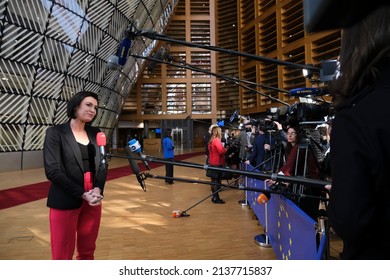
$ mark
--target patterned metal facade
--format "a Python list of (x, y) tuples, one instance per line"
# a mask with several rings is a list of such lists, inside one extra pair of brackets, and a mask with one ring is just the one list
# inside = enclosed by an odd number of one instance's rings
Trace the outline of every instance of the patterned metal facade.
[[(76, 93), (82, 90), (97, 92), (99, 96), (98, 115), (92, 125), (100, 127), (110, 140), (116, 125), (124, 103), (144, 66), (145, 60), (128, 57), (126, 64), (119, 70), (109, 68), (107, 63), (111, 55), (115, 54), (126, 30), (132, 25), (138, 30), (145, 29), (163, 32), (178, 0), (0, 0), (0, 160), (9, 159), (7, 166), (0, 164), (0, 170), (14, 169), (18, 165), (22, 169), (34, 167), (33, 158), (39, 154), (29, 155), (31, 151), (42, 151), (46, 128), (67, 121), (66, 108), (67, 101)], [(130, 52), (145, 57), (149, 56), (157, 43), (152, 40), (138, 37), (133, 40)]]

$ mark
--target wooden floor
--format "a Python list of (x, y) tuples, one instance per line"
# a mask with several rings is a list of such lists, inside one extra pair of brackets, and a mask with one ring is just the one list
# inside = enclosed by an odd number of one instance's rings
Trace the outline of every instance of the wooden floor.
[[(272, 260), (276, 258), (272, 248), (266, 248), (256, 245), (253, 237), (264, 232), (250, 208), (239, 203), (244, 197), (244, 192), (234, 188), (225, 188), (220, 195), (227, 203), (220, 205), (211, 203), (210, 198), (200, 202), (210, 194), (209, 185), (175, 181), (173, 185), (166, 184), (162, 179), (150, 178), (146, 180), (147, 192), (142, 191), (134, 175), (130, 175), (106, 182), (102, 220), (95, 258), (102, 260), (232, 260)], [(45, 198), (37, 201), (2, 210), (0, 210), (0, 260), (50, 260), (50, 241), (48, 217), (48, 210)], [(46, 181), (43, 169), (30, 170), (0, 173), (0, 189), (6, 189), (23, 185)], [(174, 166), (174, 177), (196, 180), (207, 180), (204, 170), (185, 167)], [(198, 203), (200, 203), (188, 211), (189, 217), (172, 218), (172, 210), (185, 210)], [(110, 161), (109, 168), (129, 165), (127, 160), (115, 158)], [(337, 240), (331, 244), (331, 258), (337, 258), (339, 252), (340, 244)], [(163, 166), (150, 170), (151, 174), (164, 176), (165, 170)], [(204, 155), (193, 157), (185, 161), (204, 164)]]

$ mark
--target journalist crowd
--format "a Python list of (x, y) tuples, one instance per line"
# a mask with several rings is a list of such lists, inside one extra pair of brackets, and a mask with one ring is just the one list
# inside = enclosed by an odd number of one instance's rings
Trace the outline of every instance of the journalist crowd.
[[(294, 199), (298, 206), (315, 220), (319, 212), (324, 209), (331, 229), (343, 242), (343, 248), (340, 254), (340, 259), (384, 260), (389, 259), (388, 254), (390, 243), (386, 230), (390, 225), (390, 214), (388, 172), (390, 165), (390, 153), (387, 141), (390, 136), (387, 111), (389, 101), (390, 49), (390, 6), (375, 9), (368, 15), (353, 25), (342, 30), (340, 54), (338, 58), (338, 69), (329, 85), (332, 107), (332, 115), (323, 124), (317, 125), (295, 122), (284, 125), (277, 120), (265, 119), (254, 121), (244, 121), (238, 133), (226, 134), (224, 141), (226, 149), (239, 154), (236, 165), (251, 165), (260, 172), (268, 172), (289, 176), (303, 177), (322, 180), (328, 183), (321, 188), (304, 187), (294, 190), (294, 184), (279, 181), (274, 178), (267, 179), (270, 188), (276, 188), (285, 194), (298, 192), (304, 194), (303, 199)], [(323, 201), (311, 199), (309, 197), (324, 197)]]
[[(220, 127), (216, 124), (211, 125), (204, 137), (207, 165), (267, 173), (274, 173), (287, 176), (297, 176), (325, 180), (330, 180), (330, 138), (331, 120), (320, 122), (314, 125), (300, 125), (294, 121), (277, 121), (272, 115), (257, 119), (240, 116), (238, 127)], [(290, 184), (266, 180), (270, 187), (282, 187), (290, 192), (299, 192), (326, 198), (328, 192), (316, 189), (306, 188), (295, 190)], [(303, 198), (296, 202), (307, 214), (316, 219), (319, 207), (318, 201)], [(216, 177), (219, 172), (208, 172), (207, 176), (211, 177), (212, 183), (211, 192), (220, 192), (220, 188), (215, 187), (215, 183), (221, 183), (223, 174), (220, 174), (220, 178)], [(219, 161), (210, 162), (210, 153), (215, 154), (217, 149), (211, 147), (216, 145), (215, 141), (219, 143)], [(241, 183), (240, 176), (231, 176), (229, 183), (237, 186)]]

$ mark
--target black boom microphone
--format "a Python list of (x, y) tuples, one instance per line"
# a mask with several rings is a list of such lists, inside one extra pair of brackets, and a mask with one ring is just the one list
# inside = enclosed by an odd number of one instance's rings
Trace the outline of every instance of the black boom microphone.
[(146, 178), (145, 174), (140, 172), (140, 170), (137, 164), (133, 158), (133, 154), (131, 148), (128, 146), (126, 146), (125, 149), (130, 166), (138, 181), (142, 189), (146, 192), (146, 186), (144, 181)]

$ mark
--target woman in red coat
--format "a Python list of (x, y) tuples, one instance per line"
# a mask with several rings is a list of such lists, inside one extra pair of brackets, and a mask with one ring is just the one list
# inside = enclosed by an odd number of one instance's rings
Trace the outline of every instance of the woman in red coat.
[[(208, 144), (209, 158), (209, 165), (221, 167), (224, 167), (225, 163), (225, 154), (227, 150), (222, 144), (221, 140), (222, 136), (222, 129), (218, 126), (214, 126), (211, 132), (211, 136)], [(213, 172), (214, 176), (211, 176), (211, 184), (212, 198), (212, 202), (218, 204), (222, 204), (226, 202), (219, 198), (219, 190), (221, 189), (222, 173), (220, 172)]]

